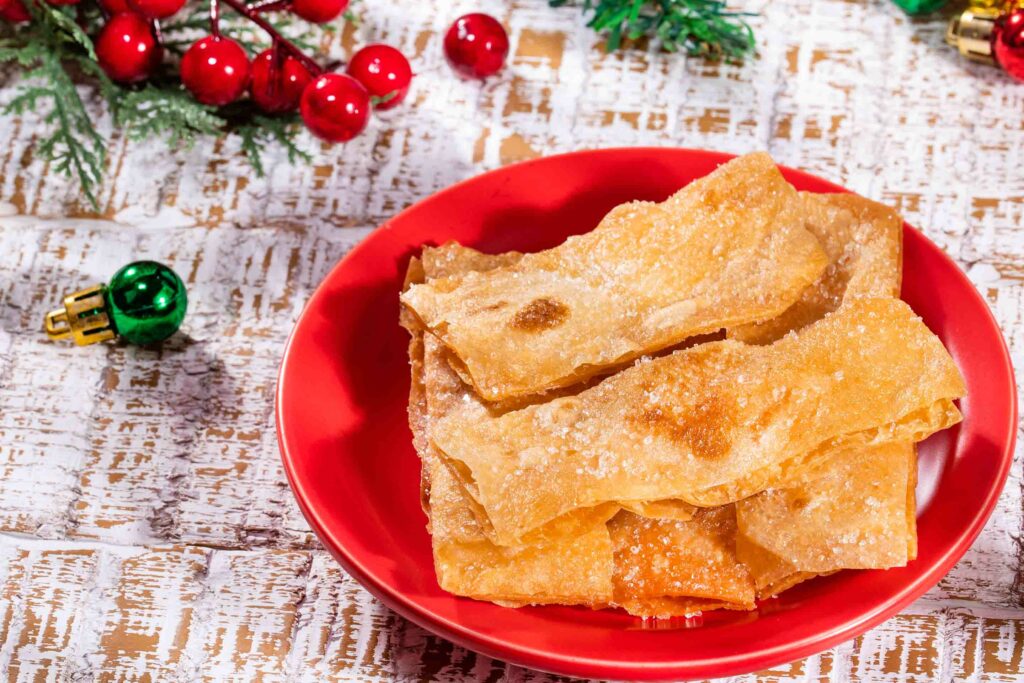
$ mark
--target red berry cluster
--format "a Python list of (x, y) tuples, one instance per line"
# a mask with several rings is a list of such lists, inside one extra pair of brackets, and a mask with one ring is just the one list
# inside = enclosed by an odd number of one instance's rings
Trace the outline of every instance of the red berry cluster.
[[(210, 12), (211, 34), (196, 41), (183, 55), (180, 65), (180, 81), (198, 102), (214, 106), (224, 106), (242, 97), (246, 90), (256, 107), (271, 114), (299, 111), (305, 125), (313, 134), (329, 142), (346, 142), (365, 129), (372, 109), (385, 110), (397, 106), (405, 99), (413, 74), (409, 62), (399, 50), (384, 44), (367, 45), (353, 55), (344, 73), (324, 72), (317, 63), (288, 41), (261, 14), (284, 9), (308, 21), (321, 24), (336, 19), (346, 10), (350, 0), (256, 0), (250, 5), (241, 0), (213, 0)], [(145, 82), (161, 68), (163, 53), (158, 22), (180, 11), (187, 0), (97, 0), (107, 18), (94, 41), (98, 63), (112, 80), (127, 84)], [(510, 47), (507, 35), (500, 22), (485, 14), (465, 14), (454, 22), (444, 38), (445, 57), (455, 71), (465, 77), (484, 78), (501, 70)], [(270, 34), (272, 46), (251, 60), (242, 46), (219, 31), (219, 5), (225, 4)], [(0, 0), (0, 18), (10, 22), (29, 21), (32, 17), (20, 0)], [(51, 4), (77, 4), (82, 0), (45, 0)]]

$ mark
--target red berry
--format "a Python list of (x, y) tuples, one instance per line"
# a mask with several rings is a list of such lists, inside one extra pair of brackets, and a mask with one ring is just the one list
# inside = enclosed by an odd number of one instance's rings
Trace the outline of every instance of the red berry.
[(219, 106), (228, 104), (238, 98), (244, 91), (248, 84), (250, 73), (250, 65), (246, 52), (237, 42), (225, 37), (207, 36), (194, 43), (181, 59), (180, 72), (182, 82), (198, 101), (205, 104)]
[(361, 132), (367, 125), (371, 109), (370, 97), (363, 85), (346, 74), (330, 73), (322, 75), (307, 85), (302, 96), (300, 106), (301, 115), (306, 126), (316, 136), (329, 142), (343, 142), (351, 139)]
[(78, 4), (81, 0), (46, 0), (47, 3), (54, 6), (69, 5), (74, 5)]
[(312, 79), (312, 75), (300, 61), (290, 56), (286, 56), (272, 48), (262, 52), (253, 60), (250, 90), (251, 97), (259, 108), (270, 113), (293, 111), (297, 108), (304, 89)]
[(99, 0), (99, 3), (104, 10), (110, 15), (131, 11), (127, 4), (126, 0)]
[(1002, 16), (996, 22), (992, 37), (992, 46), (993, 54), (998, 64), (1012, 77), (1017, 80), (1024, 81), (1024, 8), (1012, 10)]
[(21, 0), (0, 0), (0, 18), (11, 23), (19, 23), (26, 22), (31, 20), (31, 15), (23, 4)]
[(413, 75), (409, 62), (400, 51), (390, 46), (381, 44), (373, 44), (360, 49), (351, 59), (346, 70), (348, 74), (357, 80), (366, 88), (370, 95), (381, 100), (374, 107), (379, 110), (385, 110), (395, 107), (403, 101), (407, 93)]
[(170, 17), (179, 11), (185, 5), (185, 0), (121, 0), (126, 2), (132, 9), (146, 17), (152, 19), (162, 19)]
[(112, 80), (125, 83), (133, 83), (147, 79), (159, 66), (162, 55), (162, 50), (155, 37), (151, 24), (145, 19), (135, 13), (121, 13), (110, 18), (99, 34), (95, 42), (95, 49), (100, 66)]
[(313, 23), (326, 23), (340, 16), (347, 8), (350, 0), (292, 0), (290, 8), (293, 13), (304, 19)]
[(462, 76), (472, 78), (484, 78), (498, 72), (503, 66), (509, 50), (509, 40), (504, 27), (494, 18), (484, 13), (471, 13), (458, 18), (449, 29), (445, 37), (444, 44), (445, 56), (450, 66)]

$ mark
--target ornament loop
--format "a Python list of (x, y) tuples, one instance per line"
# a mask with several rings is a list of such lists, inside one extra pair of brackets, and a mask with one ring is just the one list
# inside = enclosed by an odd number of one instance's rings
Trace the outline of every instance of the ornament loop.
[(46, 314), (44, 325), (46, 333), (50, 339), (64, 339), (72, 334), (69, 323), (66, 309), (57, 309)]

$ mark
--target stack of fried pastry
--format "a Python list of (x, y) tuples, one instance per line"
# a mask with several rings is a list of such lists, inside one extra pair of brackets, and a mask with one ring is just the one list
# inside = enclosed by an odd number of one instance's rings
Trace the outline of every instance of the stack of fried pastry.
[(902, 221), (889, 209), (857, 196), (797, 193), (766, 154), (751, 154), (729, 162), (660, 203), (634, 202), (614, 208), (595, 229), (541, 253), (486, 255), (453, 243), (424, 249), (410, 264), (402, 304), (402, 323), (411, 333), (410, 423), (422, 462), (422, 503), (428, 518), (438, 582), (448, 592), (507, 605), (566, 604), (622, 608), (637, 616), (668, 617), (718, 608), (743, 609), (809, 578), (845, 569), (901, 567), (916, 556), (915, 442), (962, 419), (953, 401), (966, 390), (947, 349), (900, 299)]

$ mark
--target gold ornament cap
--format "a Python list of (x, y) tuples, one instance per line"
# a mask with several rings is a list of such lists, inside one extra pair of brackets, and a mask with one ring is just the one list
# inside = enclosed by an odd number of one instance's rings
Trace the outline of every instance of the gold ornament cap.
[(102, 284), (98, 284), (68, 295), (63, 300), (64, 307), (50, 312), (45, 317), (45, 331), (50, 339), (60, 339), (72, 336), (76, 344), (82, 346), (113, 339), (116, 335), (106, 310), (107, 305), (105, 295), (106, 287)]
[(996, 63), (992, 55), (991, 37), (996, 21), (1000, 15), (1000, 10), (977, 6), (965, 10), (959, 15), (952, 18), (948, 26), (946, 34), (946, 42), (957, 48), (961, 55), (973, 61), (990, 64)]

